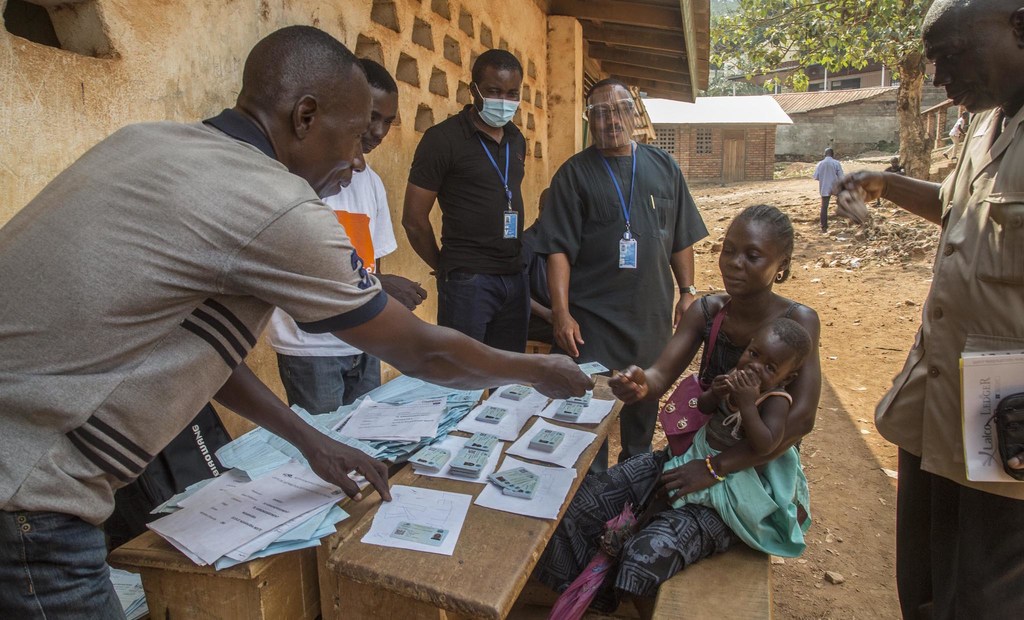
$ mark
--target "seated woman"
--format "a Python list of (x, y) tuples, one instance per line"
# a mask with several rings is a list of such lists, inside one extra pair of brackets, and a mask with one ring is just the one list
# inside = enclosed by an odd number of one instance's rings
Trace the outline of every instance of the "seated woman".
[[(593, 558), (606, 522), (622, 511), (626, 502), (639, 507), (656, 485), (658, 497), (646, 512), (654, 515), (623, 547), (618, 568), (609, 572), (592, 605), (603, 612), (615, 609), (622, 595), (633, 597), (642, 613), (648, 612), (659, 585), (689, 564), (741, 542), (772, 554), (798, 556), (804, 548), (803, 532), (808, 524), (806, 486), (794, 444), (812, 429), (821, 386), (818, 353), (819, 318), (813, 310), (773, 293), (773, 285), (788, 279), (795, 235), (788, 217), (772, 206), (749, 207), (733, 220), (725, 237), (719, 263), (727, 294), (704, 297), (688, 309), (677, 330), (653, 366), (645, 370), (633, 366), (613, 376), (611, 383), (616, 395), (625, 402), (660, 398), (684, 371), (702, 343), (708, 342), (715, 316), (725, 313), (714, 347), (705, 356), (699, 373), (702, 385), (710, 388), (700, 399), (702, 408), (711, 410), (728, 397), (736, 405), (745, 435), (725, 430), (722, 418), (699, 431), (687, 453), (673, 457), (667, 451), (638, 455), (602, 474), (587, 476), (534, 571), (540, 581), (560, 592), (565, 590)], [(775, 354), (772, 370), (743, 356), (760, 355), (780, 318), (791, 319), (801, 330), (795, 339), (806, 343), (782, 346)], [(751, 408), (751, 391), (778, 393), (783, 385), (787, 397), (770, 398)], [(767, 372), (755, 383), (747, 371)], [(804, 350), (802, 364), (788, 369)], [(739, 372), (732, 372), (744, 359)]]

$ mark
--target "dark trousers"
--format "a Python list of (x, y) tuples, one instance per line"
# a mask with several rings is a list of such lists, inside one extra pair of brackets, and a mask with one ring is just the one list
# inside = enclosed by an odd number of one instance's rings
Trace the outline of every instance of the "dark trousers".
[[(617, 458), (617, 463), (621, 463), (634, 456), (652, 451), (652, 440), (657, 420), (658, 402), (641, 401), (630, 405), (624, 405), (621, 411), (619, 420), (621, 449)], [(592, 463), (589, 472), (596, 473), (607, 471), (609, 466), (609, 455), (608, 442), (605, 441)]]
[(525, 351), (530, 310), (530, 301), (526, 273), (522, 272), (513, 274), (479, 274), (458, 270), (438, 278), (438, 325), (451, 328), (494, 348), (521, 353)]
[(381, 385), (381, 365), (379, 359), (366, 353), (347, 356), (292, 356), (277, 354), (279, 373), (290, 405), (299, 405), (312, 415), (332, 412), (345, 405), (349, 405), (357, 399)]
[(820, 226), (822, 231), (827, 231), (828, 227), (828, 211), (831, 195), (821, 196)]
[(899, 478), (897, 504), (897, 585), (903, 617), (908, 620), (926, 619), (949, 620), (969, 618), (990, 620), (1019, 618), (1024, 608), (1024, 502), (968, 488), (947, 479), (921, 470), (921, 459), (901, 449), (899, 453)]

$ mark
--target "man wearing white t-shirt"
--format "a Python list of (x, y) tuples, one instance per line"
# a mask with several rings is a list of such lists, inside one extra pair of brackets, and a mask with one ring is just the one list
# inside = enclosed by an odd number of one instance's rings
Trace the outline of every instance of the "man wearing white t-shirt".
[[(325, 413), (347, 404), (380, 385), (380, 361), (328, 333), (314, 334), (302, 331), (291, 317), (280, 309), (275, 309), (267, 331), (270, 343), (278, 355), (279, 372), (290, 404), (298, 405), (312, 413)], [(374, 273), (387, 293), (411, 309), (422, 303), (427, 293), (419, 284), (397, 275), (379, 273), (379, 259), (397, 249), (386, 193), (382, 180), (367, 164), (364, 170), (353, 175), (350, 184), (323, 201), (335, 211), (368, 272)], [(372, 99), (371, 123), (362, 140), (364, 155), (378, 146), (389, 131), (397, 115), (398, 99), (397, 85), (385, 69), (373, 61), (360, 59), (370, 85)]]

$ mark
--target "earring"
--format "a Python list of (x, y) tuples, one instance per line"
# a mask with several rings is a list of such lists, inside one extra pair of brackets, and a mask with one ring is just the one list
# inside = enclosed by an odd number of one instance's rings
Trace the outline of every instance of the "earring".
[(784, 277), (784, 272), (779, 272), (776, 276), (775, 278), (775, 282), (779, 283), (783, 282), (785, 275)]

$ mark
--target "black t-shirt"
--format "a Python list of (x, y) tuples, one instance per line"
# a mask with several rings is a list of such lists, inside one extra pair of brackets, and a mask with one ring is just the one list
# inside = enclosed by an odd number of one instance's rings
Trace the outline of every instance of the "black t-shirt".
[(653, 362), (671, 336), (675, 282), (671, 266), (672, 255), (693, 245), (708, 234), (677, 163), (666, 152), (641, 143), (636, 149), (636, 175), (630, 214), (631, 232), (637, 243), (637, 269), (618, 268), (619, 243), (627, 227), (620, 198), (608, 173), (609, 167), (628, 201), (632, 171), (632, 157), (609, 157), (607, 169), (598, 150), (592, 146), (570, 158), (554, 175), (539, 225), (540, 237), (534, 249), (539, 254), (565, 253), (570, 263), (569, 304), (571, 314), (579, 324), (585, 344), (579, 347), (581, 361), (598, 361), (610, 368), (621, 368), (634, 363), (644, 368)]
[[(460, 113), (428, 129), (417, 147), (408, 182), (436, 193), (442, 214), (441, 249), (439, 273), (446, 273), (454, 269), (464, 269), (475, 273), (504, 274), (519, 273), (522, 269), (520, 238), (523, 230), (524, 213), (521, 186), (524, 177), (526, 145), (523, 135), (513, 123), (505, 124), (503, 140), (500, 144), (473, 126), (471, 107), (467, 105)], [(508, 171), (513, 210), (518, 214), (517, 239), (503, 239), (504, 219), (508, 204), (500, 176), (505, 172), (507, 144), (509, 159)], [(485, 152), (485, 147), (500, 170), (500, 175)]]

